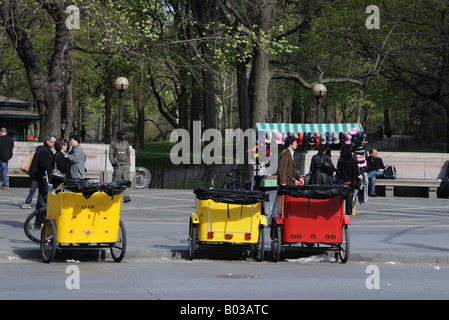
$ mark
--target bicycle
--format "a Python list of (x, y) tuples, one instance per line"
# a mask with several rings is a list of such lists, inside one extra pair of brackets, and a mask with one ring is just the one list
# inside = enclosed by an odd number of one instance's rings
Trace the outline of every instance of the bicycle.
[(136, 167), (135, 173), (136, 175), (136, 188), (139, 189), (145, 188), (150, 184), (152, 176), (149, 170), (143, 167)]
[[(245, 190), (245, 187), (244, 187), (246, 175), (243, 171), (237, 169), (233, 169), (233, 170), (228, 172), (222, 189), (227, 190)], [(234, 174), (232, 173), (235, 172), (235, 177), (233, 178)]]
[[(32, 241), (38, 243), (40, 242), (41, 231), (43, 223), (40, 224), (35, 222), (31, 223), (36, 219), (34, 219), (37, 215), (39, 212), (45, 219), (46, 215), (46, 207), (44, 207), (33, 211), (26, 219), (24, 223), (24, 231), (26, 236)], [(49, 183), (47, 172), (44, 173), (46, 173), (44, 177), (45, 182), (46, 182), (49, 189), (49, 193), (53, 189), (53, 185)]]

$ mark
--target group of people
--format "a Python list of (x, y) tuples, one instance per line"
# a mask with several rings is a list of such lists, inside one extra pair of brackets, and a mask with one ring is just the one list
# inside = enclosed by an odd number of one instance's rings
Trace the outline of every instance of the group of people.
[[(85, 162), (86, 158), (83, 149), (80, 144), (82, 139), (77, 135), (70, 136), (69, 141), (63, 138), (57, 138), (54, 134), (49, 134), (45, 137), (43, 145), (37, 147), (29, 172), (32, 183), (29, 194), (25, 203), (21, 208), (27, 208), (31, 207), (31, 200), (37, 187), (38, 193), (36, 207), (36, 211), (46, 206), (47, 198), (47, 194), (49, 190), (49, 184), (56, 184), (64, 182), (63, 177), (59, 180), (51, 175), (52, 171), (56, 168), (62, 173), (66, 175), (67, 179), (85, 179)], [(36, 216), (36, 224), (44, 223), (44, 211)], [(70, 143), (70, 151), (67, 150)]]
[[(31, 202), (36, 189), (38, 190), (38, 196), (36, 206), (36, 210), (46, 206), (47, 196), (50, 184), (55, 186), (66, 181), (75, 181), (85, 179), (85, 167), (86, 157), (83, 149), (81, 145), (81, 137), (78, 135), (71, 135), (68, 142), (65, 138), (57, 138), (55, 135), (49, 134), (45, 137), (44, 144), (37, 148), (30, 167), (30, 176), (32, 180), (32, 184), (28, 196), (21, 208), (31, 208)], [(129, 144), (125, 139), (125, 132), (122, 130), (118, 130), (116, 139), (109, 145), (109, 159), (114, 169), (113, 181), (130, 180), (130, 157)], [(51, 173), (56, 169), (66, 176), (59, 178)], [(129, 191), (125, 189), (124, 198), (124, 202), (130, 202)], [(41, 216), (36, 216), (36, 224), (42, 223), (45, 217)]]
[[(358, 188), (361, 184), (361, 174), (357, 160), (353, 156), (351, 145), (345, 143), (340, 150), (340, 157), (337, 163), (337, 169), (333, 164), (329, 150), (324, 146), (319, 146), (317, 154), (312, 157), (310, 167), (310, 177), (309, 184), (318, 185), (331, 185), (335, 183), (334, 178), (338, 183), (343, 183), (352, 188)], [(301, 177), (297, 171), (294, 159), (294, 151), (297, 147), (297, 140), (292, 136), (285, 138), (285, 149), (281, 154), (279, 164), (278, 185), (295, 185), (295, 181), (300, 181)], [(369, 156), (367, 160), (367, 170), (369, 182), (369, 195), (375, 197), (375, 187), (376, 177), (382, 175), (384, 166), (382, 159), (378, 157), (377, 149), (373, 149), (369, 151)], [(346, 201), (346, 213), (351, 214), (353, 203), (351, 198)]]

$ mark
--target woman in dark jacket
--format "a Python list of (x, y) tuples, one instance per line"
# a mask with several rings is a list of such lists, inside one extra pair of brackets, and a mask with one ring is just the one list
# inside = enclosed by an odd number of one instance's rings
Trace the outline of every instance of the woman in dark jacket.
[[(68, 160), (63, 155), (67, 152), (68, 144), (67, 140), (66, 140), (62, 138), (58, 138), (55, 143), (54, 145), (56, 152), (53, 158), (52, 164), (52, 168), (54, 168), (56, 163), (56, 168), (61, 172), (66, 174), (68, 173), (70, 168), (70, 164)], [(55, 186), (57, 183), (61, 183), (64, 181), (61, 180), (57, 181), (52, 181)], [(54, 177), (53, 180), (55, 180)]]
[[(360, 173), (359, 172), (357, 161), (352, 157), (352, 153), (349, 145), (344, 145), (340, 152), (340, 157), (337, 164), (337, 176), (338, 180), (346, 184), (351, 188), (355, 188), (358, 182)], [(346, 206), (345, 211), (347, 215), (352, 215), (353, 199), (352, 193), (351, 195), (346, 201)]]
[(332, 157), (324, 153), (325, 149), (325, 145), (320, 145), (318, 149), (318, 153), (312, 157), (311, 161), (310, 168), (311, 175), (309, 184), (326, 185), (332, 185), (333, 183), (332, 178), (335, 168), (332, 162)]

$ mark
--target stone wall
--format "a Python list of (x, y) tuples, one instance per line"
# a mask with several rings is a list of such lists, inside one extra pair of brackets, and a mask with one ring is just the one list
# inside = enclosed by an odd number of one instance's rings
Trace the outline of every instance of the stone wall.
[[(106, 181), (112, 180), (113, 169), (108, 158), (108, 154), (109, 144), (100, 144), (80, 143), (86, 156), (86, 162), (85, 167), (87, 171), (86, 174), (86, 178), (97, 178)], [(9, 163), (8, 177), (29, 177), (19, 169), (28, 156), (34, 153), (37, 147), (43, 144), (42, 142), (15, 142), (14, 145), (13, 156)], [(131, 146), (131, 180), (135, 181), (135, 151)]]

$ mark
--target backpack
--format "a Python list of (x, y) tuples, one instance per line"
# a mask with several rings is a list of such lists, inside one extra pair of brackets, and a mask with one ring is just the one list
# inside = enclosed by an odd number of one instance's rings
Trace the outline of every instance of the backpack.
[(329, 156), (325, 156), (324, 158), (324, 162), (321, 168), (323, 171), (325, 173), (330, 176), (332, 176), (334, 172), (334, 167), (331, 159)]
[(397, 177), (397, 172), (395, 167), (393, 166), (385, 166), (383, 174), (383, 177), (386, 179), (396, 179)]

